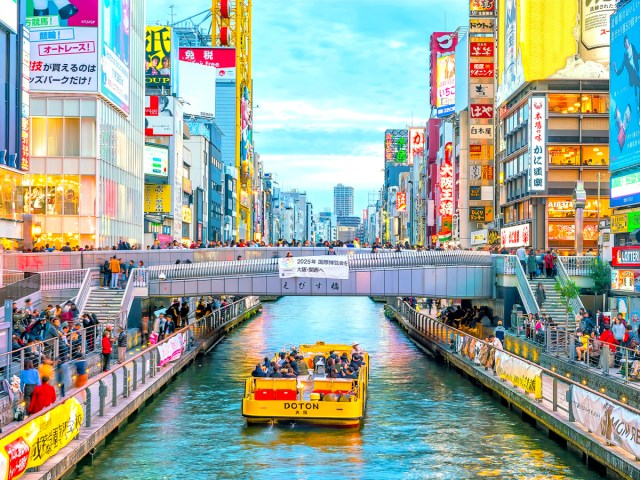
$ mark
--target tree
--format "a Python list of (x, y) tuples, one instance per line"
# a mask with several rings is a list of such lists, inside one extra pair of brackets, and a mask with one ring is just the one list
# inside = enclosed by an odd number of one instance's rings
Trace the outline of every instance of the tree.
[(604, 312), (605, 296), (609, 291), (611, 284), (611, 266), (606, 262), (596, 258), (591, 266), (590, 277), (594, 283), (593, 290), (596, 296), (596, 305), (598, 304), (597, 299), (597, 295), (603, 295), (603, 307), (602, 309)]
[(559, 303), (565, 308), (566, 316), (565, 339), (565, 344), (568, 349), (569, 316), (569, 312), (572, 301), (579, 297), (580, 289), (574, 281), (568, 279), (564, 285), (557, 278), (554, 287), (555, 291), (559, 294)]

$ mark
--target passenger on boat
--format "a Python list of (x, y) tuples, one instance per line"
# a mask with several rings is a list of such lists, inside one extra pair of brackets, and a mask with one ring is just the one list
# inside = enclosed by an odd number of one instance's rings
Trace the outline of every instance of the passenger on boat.
[(288, 362), (288, 366), (293, 372), (296, 376), (300, 374), (300, 370), (299, 370), (297, 362), (296, 363), (295, 358), (292, 354), (291, 356), (290, 354)]
[(309, 376), (309, 371), (308, 366), (303, 357), (299, 355), (295, 357), (299, 373), (299, 375), (305, 376)]
[(351, 356), (353, 357), (354, 354), (359, 355), (361, 355), (365, 352), (359, 347), (359, 343), (355, 342), (352, 345)]
[(279, 358), (277, 361), (278, 366), (281, 367), (282, 367), (283, 364), (286, 363), (286, 357), (285, 352), (280, 352), (279, 354)]
[(342, 371), (341, 378), (359, 379), (358, 378), (358, 372), (353, 370), (351, 367), (347, 367), (346, 369)]
[(264, 371), (263, 370), (261, 365), (259, 364), (257, 364), (252, 374), (253, 377), (267, 377), (267, 373)]
[(283, 367), (280, 371), (282, 378), (294, 378), (297, 376), (290, 366), (287, 363), (287, 366)]
[(264, 357), (263, 361), (263, 365), (264, 369), (269, 369), (271, 365), (271, 362), (269, 358), (268, 357)]
[(280, 367), (276, 364), (274, 365), (273, 366), (273, 372), (268, 376), (271, 378), (283, 378), (283, 376), (280, 372)]

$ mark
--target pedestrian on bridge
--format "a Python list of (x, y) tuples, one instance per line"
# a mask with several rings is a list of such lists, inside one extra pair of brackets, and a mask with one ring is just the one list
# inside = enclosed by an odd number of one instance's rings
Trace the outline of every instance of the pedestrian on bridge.
[(119, 333), (117, 341), (118, 347), (118, 362), (119, 364), (123, 363), (126, 359), (126, 355), (128, 339), (127, 338), (127, 333), (121, 325), (119, 328)]
[(111, 339), (109, 335), (109, 330), (105, 329), (102, 336), (102, 354), (103, 366), (102, 371), (105, 372), (109, 370), (109, 365), (111, 357), (112, 350), (112, 346)]

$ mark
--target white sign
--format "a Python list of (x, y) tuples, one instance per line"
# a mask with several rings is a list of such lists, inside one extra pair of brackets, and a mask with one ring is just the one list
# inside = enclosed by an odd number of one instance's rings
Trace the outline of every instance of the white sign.
[(149, 145), (145, 145), (144, 150), (144, 163), (143, 161), (144, 174), (157, 176), (168, 177), (169, 154), (169, 150), (164, 147)]
[(489, 124), (470, 124), (470, 139), (475, 140), (483, 140), (481, 139), (489, 140), (493, 140), (494, 136), (494, 132), (493, 125)]
[(174, 103), (174, 97), (170, 96), (145, 96), (145, 136), (172, 136), (174, 129), (173, 107)]
[(97, 54), (97, 29), (81, 27), (61, 27), (33, 30), (30, 35), (31, 46), (30, 53), (30, 92), (96, 92), (98, 79)]
[(613, 444), (618, 445), (628, 452), (632, 454), (637, 458), (640, 458), (640, 416), (622, 407), (618, 406), (612, 409), (610, 413), (610, 417), (611, 435), (610, 440)]
[(471, 232), (471, 245), (482, 245), (487, 244), (488, 240), (488, 229), (482, 229), (484, 230), (480, 230)]
[(530, 245), (530, 223), (519, 225), (501, 229), (501, 246), (509, 248)]
[(187, 88), (181, 88), (181, 94), (185, 101), (184, 111), (187, 113), (201, 116), (211, 118), (215, 116), (216, 83), (217, 73), (217, 68), (203, 64), (179, 61), (179, 76), (183, 84)]
[(546, 121), (547, 114), (546, 97), (540, 96), (530, 97), (529, 104), (530, 117), (529, 122), (529, 139), (530, 157), (529, 180), (529, 187), (531, 191), (544, 191), (546, 188)]
[(18, 17), (18, 11), (17, 0), (0, 0), (0, 22), (9, 28), (13, 33), (17, 33)]
[(414, 161), (422, 162), (424, 158), (425, 150), (425, 128), (414, 128), (409, 129), (408, 165), (411, 166), (414, 164)]
[(494, 98), (494, 84), (470, 84), (470, 99), (490, 99)]
[(348, 256), (344, 255), (327, 256), (321, 257), (288, 257), (279, 259), (279, 278), (293, 278), (297, 277), (304, 278), (348, 279), (349, 275)]
[(157, 349), (160, 357), (159, 362), (159, 366), (163, 366), (170, 362), (178, 359), (182, 354), (186, 345), (186, 335), (181, 333), (172, 337), (166, 342), (157, 345)]
[(603, 398), (587, 391), (575, 385), (571, 385), (571, 409), (576, 422), (581, 424), (591, 432), (595, 433), (603, 437), (607, 438), (608, 415), (614, 406)]

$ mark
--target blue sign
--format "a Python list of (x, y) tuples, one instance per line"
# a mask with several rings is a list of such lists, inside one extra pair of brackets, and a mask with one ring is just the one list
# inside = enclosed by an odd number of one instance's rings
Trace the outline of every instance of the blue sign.
[(436, 117), (445, 117), (455, 113), (455, 104), (449, 104), (451, 105), (441, 106), (443, 107), (438, 107), (436, 111)]
[(634, 169), (634, 170), (613, 174), (610, 181), (610, 207), (619, 207), (640, 204), (640, 169)]
[[(633, 1), (621, 8), (611, 17), (610, 42), (610, 170), (614, 171), (636, 165), (638, 156), (640, 152), (640, 22), (636, 21), (640, 13), (640, 2)], [(613, 204), (613, 197), (611, 206), (619, 206)]]

